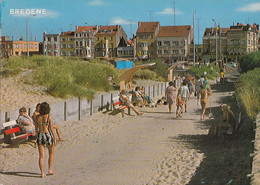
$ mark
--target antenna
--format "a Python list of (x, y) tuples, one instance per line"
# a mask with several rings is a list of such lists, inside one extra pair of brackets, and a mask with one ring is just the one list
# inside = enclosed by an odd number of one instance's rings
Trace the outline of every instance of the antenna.
[(199, 43), (199, 17), (198, 19), (198, 45)]
[(174, 13), (174, 27), (175, 25), (175, 1), (173, 0)]
[(132, 21), (134, 20), (130, 20), (130, 39), (132, 36)]
[(152, 22), (152, 14), (153, 10), (149, 10), (150, 14), (150, 22)]

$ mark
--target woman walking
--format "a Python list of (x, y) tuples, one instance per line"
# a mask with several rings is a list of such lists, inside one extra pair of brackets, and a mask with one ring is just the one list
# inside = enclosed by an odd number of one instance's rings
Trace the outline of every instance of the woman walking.
[(44, 169), (44, 147), (47, 146), (49, 153), (49, 160), (48, 162), (49, 166), (48, 175), (53, 175), (54, 173), (52, 167), (53, 167), (54, 153), (54, 147), (56, 144), (56, 137), (54, 132), (52, 115), (50, 113), (50, 107), (48, 103), (47, 102), (43, 102), (42, 104), (41, 102), (40, 108), (39, 115), (37, 116), (35, 125), (37, 137), (37, 142), (39, 154), (39, 165), (41, 172), (41, 176), (43, 179), (46, 175)]
[(173, 104), (175, 101), (175, 91), (174, 84), (171, 80), (169, 83), (169, 85), (166, 90), (165, 92), (166, 100), (168, 104), (169, 108), (169, 112), (172, 113), (173, 105)]
[(201, 120), (204, 120), (205, 118), (205, 114), (207, 102), (207, 95), (210, 93), (205, 89), (204, 85), (201, 85), (201, 103), (202, 111)]

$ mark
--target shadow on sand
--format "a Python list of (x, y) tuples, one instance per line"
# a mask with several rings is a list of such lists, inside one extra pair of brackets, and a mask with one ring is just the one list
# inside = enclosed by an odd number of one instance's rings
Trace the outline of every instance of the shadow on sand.
[[(198, 127), (204, 128), (209, 130), (209, 135), (183, 135), (170, 138), (170, 140), (177, 140), (184, 143), (185, 146), (189, 146), (190, 148), (195, 149), (204, 154), (204, 158), (203, 160), (188, 184), (193, 185), (205, 184), (210, 185), (224, 185), (228, 184), (245, 185), (249, 185), (251, 180), (247, 175), (251, 173), (252, 158), (249, 154), (253, 152), (253, 145), (252, 140), (254, 140), (254, 133), (255, 123), (246, 116), (246, 114), (242, 114), (242, 121), (237, 132), (233, 132), (233, 135), (221, 134), (216, 137), (213, 136), (214, 130), (214, 124), (219, 122), (222, 118), (222, 112), (219, 107), (213, 107), (212, 112), (215, 119), (211, 120), (202, 121), (198, 123)], [(234, 90), (234, 82), (227, 82), (229, 83), (212, 85), (213, 90), (216, 92), (229, 92)], [(231, 96), (227, 96), (220, 99), (219, 103), (228, 103), (232, 108), (232, 109), (237, 117), (239, 111), (235, 100)], [(206, 112), (207, 116), (209, 112), (209, 107)], [(198, 113), (202, 110), (198, 109)]]
[(37, 173), (27, 172), (4, 172), (0, 171), (0, 174), (7, 175), (15, 176), (28, 177), (37, 178), (41, 178), (41, 174)]

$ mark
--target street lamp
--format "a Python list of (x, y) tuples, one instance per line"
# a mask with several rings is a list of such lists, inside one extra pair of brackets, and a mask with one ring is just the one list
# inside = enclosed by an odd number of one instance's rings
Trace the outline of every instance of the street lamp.
[(218, 61), (217, 54), (217, 24), (214, 19), (211, 20), (215, 23), (216, 29), (216, 67), (218, 64), (217, 59)]
[[(29, 58), (29, 47), (28, 34), (28, 22), (29, 16), (27, 16), (26, 25), (26, 32), (27, 46), (27, 55)], [(31, 16), (35, 16), (37, 15), (33, 15)]]
[(193, 14), (193, 59), (194, 63), (193, 61), (195, 67), (195, 61), (196, 63), (195, 59), (196, 61), (195, 56), (195, 15), (196, 11), (194, 11)]

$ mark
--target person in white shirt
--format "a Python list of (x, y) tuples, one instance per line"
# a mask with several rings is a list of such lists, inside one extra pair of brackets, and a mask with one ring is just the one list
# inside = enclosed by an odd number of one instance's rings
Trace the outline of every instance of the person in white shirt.
[(182, 102), (185, 106), (185, 112), (187, 112), (187, 101), (189, 94), (189, 90), (185, 81), (184, 81), (182, 86), (181, 87), (182, 91), (181, 96)]

